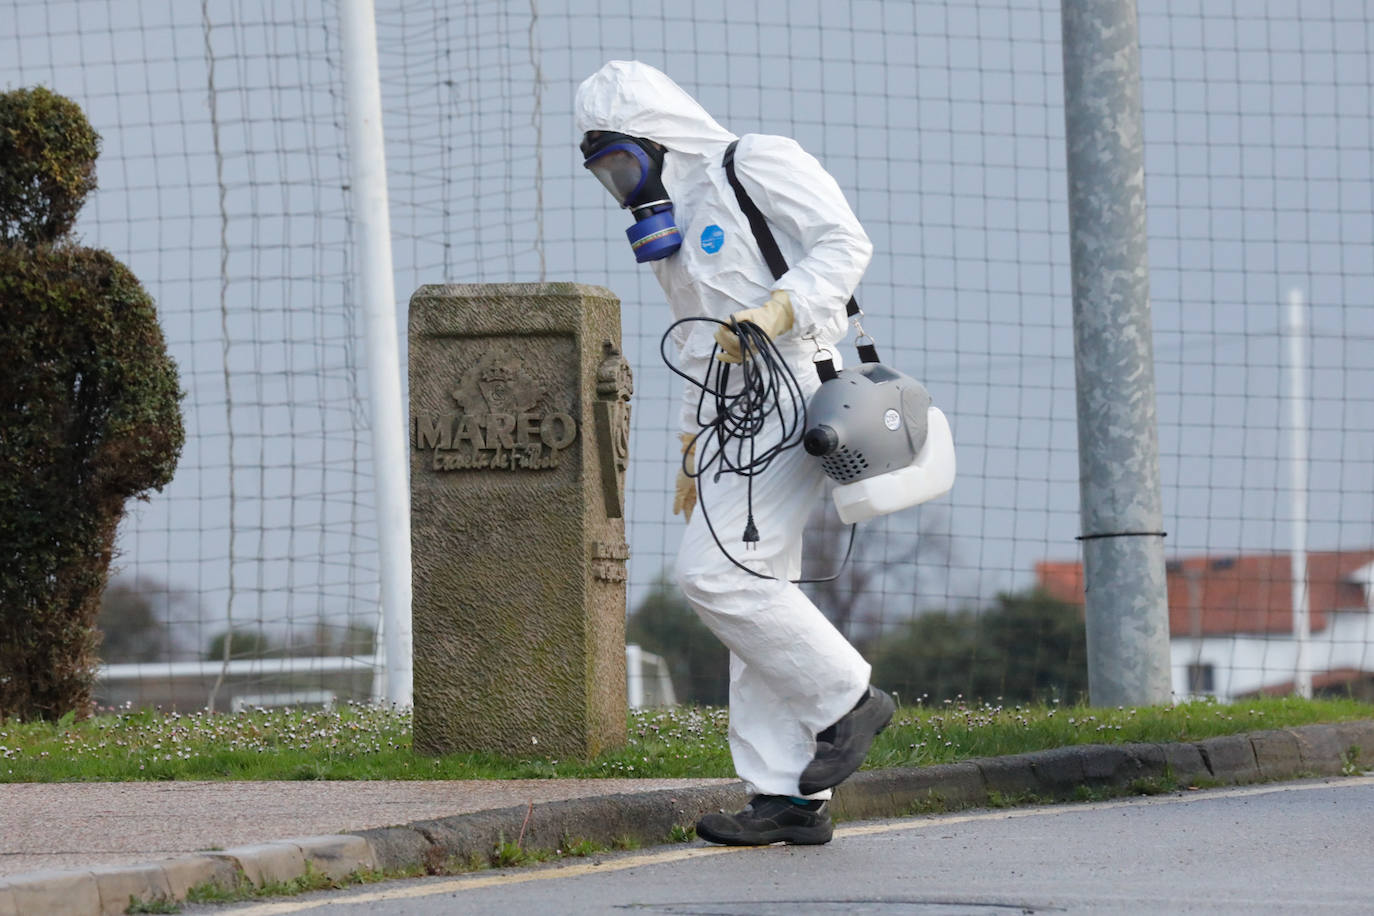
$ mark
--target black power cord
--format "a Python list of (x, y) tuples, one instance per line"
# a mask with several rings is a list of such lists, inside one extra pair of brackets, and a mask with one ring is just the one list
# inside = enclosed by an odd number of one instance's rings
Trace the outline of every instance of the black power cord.
[[(739, 324), (706, 317), (687, 317), (674, 322), (661, 337), (660, 354), (669, 369), (699, 390), (696, 418), (699, 429), (684, 452), (682, 471), (695, 481), (713, 468), (716, 478), (727, 472), (747, 478), (747, 521), (742, 537), (747, 549), (760, 539), (752, 510), (752, 478), (764, 472), (781, 453), (801, 445), (807, 422), (806, 398), (791, 369), (767, 333), (750, 321)], [(736, 365), (715, 359), (721, 347), (713, 347), (704, 379), (698, 380), (679, 370), (665, 350), (674, 329), (688, 322), (706, 322), (731, 328), (739, 338), (741, 362)], [(725, 548), (710, 519), (701, 486), (697, 484), (698, 506), (716, 545), (735, 566), (758, 578), (775, 579), (745, 566)], [(852, 551), (856, 526), (851, 526), (846, 552), (834, 574), (826, 577), (790, 580), (797, 584), (829, 582), (838, 578)], [(760, 449), (756, 439), (772, 416), (777, 418), (781, 433), (777, 443)], [(730, 394), (731, 370), (743, 373), (739, 391)], [(715, 451), (703, 461), (706, 450), (695, 447), (702, 440), (715, 445)], [(696, 468), (688, 468), (686, 455), (694, 450), (699, 460)], [(709, 397), (715, 412), (709, 417), (702, 416)]]

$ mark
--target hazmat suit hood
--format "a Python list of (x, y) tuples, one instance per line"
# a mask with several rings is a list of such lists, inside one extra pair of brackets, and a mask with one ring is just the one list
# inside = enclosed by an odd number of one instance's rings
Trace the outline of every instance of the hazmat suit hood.
[(700, 156), (718, 156), (725, 146), (738, 138), (718, 124), (700, 104), (665, 74), (651, 66), (638, 61), (609, 61), (578, 87), (574, 107), (575, 126), (579, 137), (589, 131), (612, 131), (657, 142), (674, 152)]

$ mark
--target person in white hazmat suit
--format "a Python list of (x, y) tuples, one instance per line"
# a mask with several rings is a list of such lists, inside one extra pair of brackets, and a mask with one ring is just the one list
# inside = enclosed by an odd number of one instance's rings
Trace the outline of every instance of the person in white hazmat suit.
[[(637, 220), (627, 233), (638, 261), (650, 263), (675, 316), (752, 322), (772, 339), (808, 399), (821, 384), (812, 357), (847, 336), (847, 303), (871, 259), (872, 246), (835, 180), (793, 140), (775, 135), (734, 136), (666, 75), (639, 61), (610, 61), (580, 85), (573, 108), (585, 164)], [(803, 529), (827, 479), (818, 461), (797, 447), (782, 452), (752, 483), (738, 474), (678, 475), (674, 508), (689, 520), (676, 565), (677, 583), (702, 621), (730, 649), (729, 740), (736, 771), (755, 797), (740, 813), (708, 813), (696, 826), (705, 840), (734, 845), (829, 842), (833, 831), (827, 803), (831, 790), (859, 767), (875, 736), (891, 719), (895, 706), (888, 695), (870, 686), (870, 666), (792, 581), (800, 574)], [(679, 341), (678, 368), (692, 378), (706, 378), (717, 345), (721, 361), (740, 361), (740, 338), (729, 326), (699, 321)], [(736, 176), (772, 228), (789, 270), (775, 281), (728, 180), (722, 157), (733, 141)], [(759, 539), (740, 561), (766, 578), (749, 574), (723, 553), (697, 504), (697, 486), (715, 532), (744, 531), (751, 503)], [(694, 454), (699, 390), (686, 385), (681, 417), (685, 468), (709, 457)], [(757, 438), (778, 437), (780, 421), (774, 419)]]

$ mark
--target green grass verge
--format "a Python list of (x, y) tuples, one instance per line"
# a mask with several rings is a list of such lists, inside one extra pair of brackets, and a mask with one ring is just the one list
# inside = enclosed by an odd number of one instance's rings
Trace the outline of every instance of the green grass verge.
[[(517, 759), (488, 754), (453, 754), (430, 759), (411, 751), (409, 712), (354, 704), (335, 710), (260, 710), (231, 714), (181, 714), (143, 710), (49, 723), (0, 722), (0, 782), (183, 780), (319, 780), (629, 777), (729, 777), (733, 775), (726, 739), (727, 715), (724, 709), (688, 707), (631, 713), (627, 746), (586, 761), (537, 756)], [(1350, 700), (1304, 700), (1288, 697), (1234, 703), (1194, 702), (1162, 707), (1116, 708), (978, 705), (952, 701), (933, 706), (903, 706), (868, 756), (867, 768), (919, 766), (1078, 744), (1185, 741), (1270, 728), (1374, 718), (1374, 705)]]
[[(285, 882), (266, 882), (260, 885), (254, 885), (242, 870), (238, 870), (233, 886), (227, 887), (212, 881), (195, 885), (188, 889), (185, 902), (193, 904), (202, 903), (230, 903), (266, 897), (293, 896), (313, 891), (344, 888), (364, 884), (371, 884), (393, 879), (418, 877), (427, 873), (420, 867), (387, 871), (366, 869), (356, 870), (342, 879), (335, 879), (317, 871), (307, 862), (304, 874)], [(143, 901), (133, 898), (127, 912), (180, 912), (179, 903), (164, 901)], [(174, 909), (145, 909), (145, 907), (170, 906)]]

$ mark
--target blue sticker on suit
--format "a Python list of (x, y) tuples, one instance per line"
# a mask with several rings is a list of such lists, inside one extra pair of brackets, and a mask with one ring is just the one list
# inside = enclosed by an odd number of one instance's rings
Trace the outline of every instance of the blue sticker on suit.
[(716, 254), (723, 246), (725, 234), (722, 228), (714, 223), (704, 228), (700, 237), (700, 243), (702, 250), (709, 254)]

